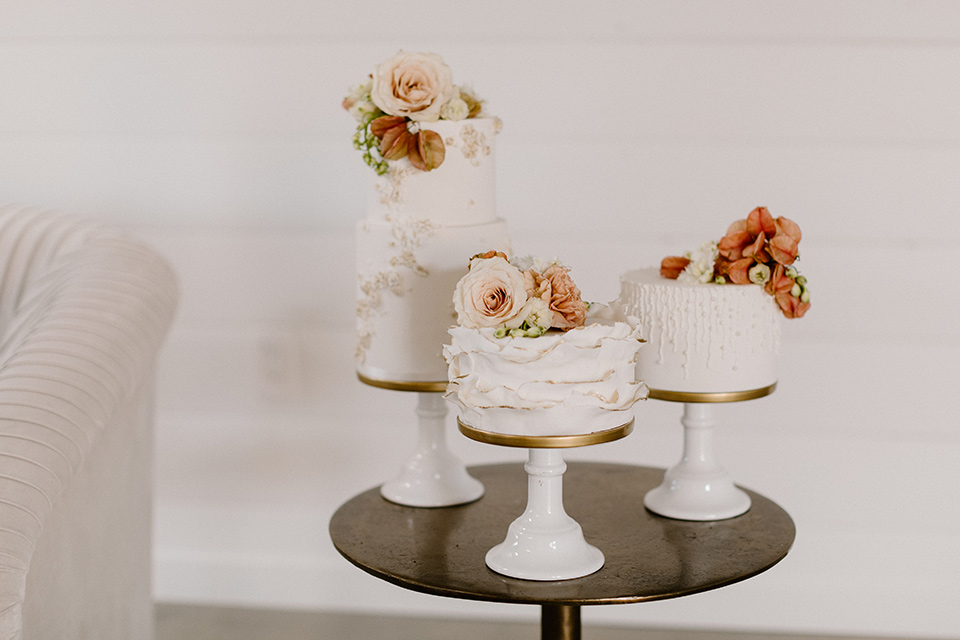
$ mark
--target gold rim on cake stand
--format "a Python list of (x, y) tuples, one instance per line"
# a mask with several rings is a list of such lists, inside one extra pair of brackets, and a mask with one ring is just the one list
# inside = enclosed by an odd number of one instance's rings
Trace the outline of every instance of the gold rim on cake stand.
[(634, 418), (624, 424), (614, 428), (586, 434), (559, 435), (545, 436), (531, 436), (490, 432), (478, 429), (461, 421), (458, 416), (457, 422), (460, 432), (469, 438), (483, 443), (510, 447), (543, 449), (580, 447), (610, 442), (623, 438), (632, 432), (634, 425)]
[(374, 387), (391, 390), (416, 392), (427, 393), (441, 393), (446, 391), (447, 381), (399, 381), (374, 379), (357, 372), (358, 379), (363, 383)]
[(773, 393), (777, 386), (776, 382), (766, 387), (749, 390), (726, 392), (703, 393), (699, 392), (683, 392), (648, 388), (648, 398), (674, 402), (693, 403), (721, 403), (745, 401), (764, 397)]

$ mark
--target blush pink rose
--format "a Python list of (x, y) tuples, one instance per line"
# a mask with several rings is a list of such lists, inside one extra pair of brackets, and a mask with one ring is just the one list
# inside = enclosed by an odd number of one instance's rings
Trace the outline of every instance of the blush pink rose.
[(517, 316), (524, 308), (527, 298), (523, 273), (500, 256), (476, 259), (471, 261), (469, 272), (458, 282), (454, 295), (454, 305), (460, 326), (474, 329), (503, 326)]
[(459, 90), (452, 84), (452, 72), (437, 54), (429, 53), (410, 53), (402, 51), (375, 67), (370, 97), (373, 103), (385, 113), (394, 116), (402, 116), (418, 122), (436, 122), (440, 117), (441, 108), (451, 99), (459, 96)]

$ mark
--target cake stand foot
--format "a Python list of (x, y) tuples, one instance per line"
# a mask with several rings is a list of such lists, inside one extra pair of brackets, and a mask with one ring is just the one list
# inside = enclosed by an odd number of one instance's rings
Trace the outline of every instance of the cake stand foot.
[(415, 453), (404, 463), (398, 477), (382, 485), (380, 492), (385, 499), (401, 505), (417, 507), (442, 507), (470, 503), (483, 496), (484, 486), (468, 474), (465, 465), (447, 447), (445, 431), (446, 427), (447, 403), (440, 393), (420, 392), (417, 410), (419, 419), (418, 440)]
[(549, 581), (578, 578), (594, 573), (603, 566), (604, 556), (599, 550), (586, 542), (579, 524), (565, 513), (562, 502), (562, 474), (567, 470), (559, 449), (530, 449), (528, 461), (524, 467), (528, 475), (528, 499), (526, 511), (510, 525), (504, 542), (490, 549), (486, 555), (486, 564), (492, 570), (503, 575), (526, 580)]
[(710, 521), (726, 519), (738, 516), (749, 510), (751, 503), (750, 496), (735, 486), (730, 476), (716, 461), (713, 449), (713, 426), (712, 404), (706, 403), (685, 403), (683, 416), (681, 421), (684, 427), (684, 443), (683, 456), (680, 462), (666, 471), (663, 482), (645, 495), (644, 504), (649, 510), (659, 515), (676, 519), (696, 521)]

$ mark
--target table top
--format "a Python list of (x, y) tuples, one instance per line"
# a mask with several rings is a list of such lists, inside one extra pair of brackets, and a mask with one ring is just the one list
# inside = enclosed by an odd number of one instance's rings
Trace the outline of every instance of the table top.
[(662, 518), (643, 508), (643, 495), (661, 482), (665, 470), (630, 465), (569, 461), (563, 480), (564, 510), (582, 526), (585, 539), (605, 553), (605, 564), (598, 572), (582, 578), (550, 582), (536, 582), (505, 577), (485, 567), (485, 552), (505, 539), (508, 525), (525, 511), (527, 496), (527, 475), (521, 462), (471, 467), (470, 474), (485, 484), (485, 496), (473, 503), (454, 507), (416, 508), (392, 504), (381, 497), (377, 487), (360, 494), (339, 507), (328, 526), (336, 549), (352, 563), (375, 576), (404, 588), (434, 595), (486, 601), (554, 605), (581, 605), (641, 602), (677, 597), (721, 587), (752, 577), (772, 567), (786, 555), (795, 537), (795, 526), (789, 515), (772, 501), (744, 488), (753, 501), (750, 511), (736, 518), (712, 522), (692, 522)]

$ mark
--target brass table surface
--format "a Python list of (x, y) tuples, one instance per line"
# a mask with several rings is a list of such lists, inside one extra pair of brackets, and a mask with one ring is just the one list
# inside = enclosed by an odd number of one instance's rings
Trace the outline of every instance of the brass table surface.
[(662, 481), (664, 469), (573, 460), (563, 477), (563, 502), (566, 512), (582, 526), (585, 539), (605, 553), (605, 564), (598, 572), (582, 578), (550, 582), (537, 582), (504, 577), (485, 567), (485, 552), (504, 540), (508, 525), (525, 511), (528, 477), (521, 462), (472, 467), (469, 472), (485, 485), (485, 496), (472, 504), (440, 508), (410, 508), (383, 500), (377, 487), (360, 494), (342, 505), (331, 518), (329, 529), (335, 548), (351, 562), (376, 577), (405, 588), (434, 595), (486, 601), (554, 606), (632, 603), (678, 597), (724, 586), (758, 575), (784, 558), (795, 539), (795, 526), (789, 515), (772, 501), (745, 488), (752, 500), (751, 510), (736, 518), (711, 522), (679, 521), (658, 516), (643, 508), (643, 495)]

